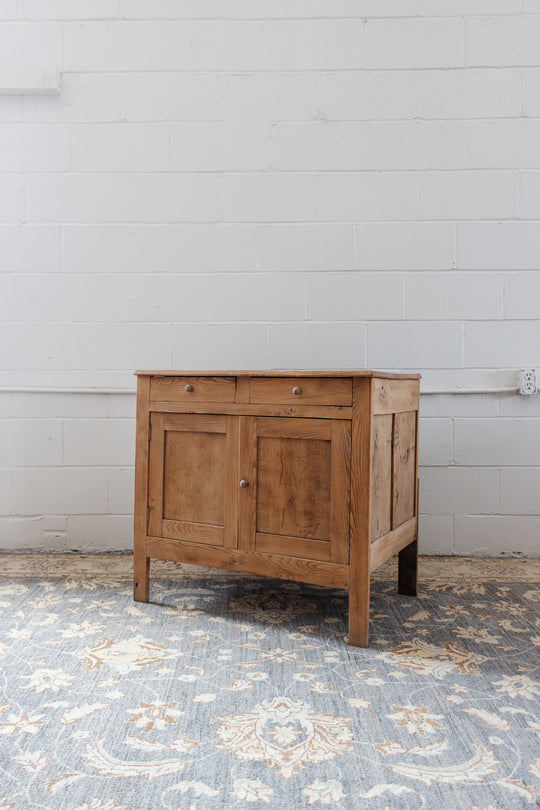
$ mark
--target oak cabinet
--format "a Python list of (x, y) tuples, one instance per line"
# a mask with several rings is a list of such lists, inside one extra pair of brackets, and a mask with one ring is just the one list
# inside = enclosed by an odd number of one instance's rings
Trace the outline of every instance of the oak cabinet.
[(151, 558), (175, 560), (350, 589), (349, 643), (368, 645), (369, 579), (372, 570), (399, 551), (399, 592), (416, 593), (418, 375), (393, 375), (374, 372), (146, 372), (138, 372), (135, 521), (134, 550), (134, 594), (137, 601), (149, 601), (149, 562)]

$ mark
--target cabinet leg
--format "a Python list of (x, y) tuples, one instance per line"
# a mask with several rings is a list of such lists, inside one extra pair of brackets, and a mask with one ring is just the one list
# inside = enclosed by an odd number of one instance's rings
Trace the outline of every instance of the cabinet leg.
[(370, 579), (368, 575), (350, 586), (349, 595), (349, 645), (367, 648), (369, 644), (369, 618), (370, 596)]
[(149, 580), (150, 558), (143, 554), (134, 553), (134, 600), (141, 602), (149, 602)]
[(417, 596), (417, 580), (418, 558), (418, 542), (416, 538), (415, 540), (399, 552), (398, 573), (398, 594)]

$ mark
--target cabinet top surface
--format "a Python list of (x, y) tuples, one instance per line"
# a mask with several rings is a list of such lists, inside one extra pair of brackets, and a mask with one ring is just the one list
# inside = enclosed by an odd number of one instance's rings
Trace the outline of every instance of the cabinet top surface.
[(391, 379), (420, 379), (421, 375), (417, 373), (398, 373), (370, 370), (359, 370), (355, 369), (345, 370), (287, 370), (279, 369), (257, 370), (141, 370), (134, 371), (135, 375), (148, 376), (180, 376), (223, 377), (235, 376), (250, 377), (315, 377), (328, 378), (343, 377), (347, 378), (354, 377), (367, 377)]

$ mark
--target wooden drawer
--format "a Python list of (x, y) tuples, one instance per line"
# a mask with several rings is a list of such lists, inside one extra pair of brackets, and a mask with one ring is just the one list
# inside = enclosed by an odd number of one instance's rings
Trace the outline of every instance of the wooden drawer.
[(171, 376), (157, 376), (151, 378), (150, 391), (150, 397), (151, 401), (187, 403), (192, 402), (214, 402), (227, 403), (234, 402), (236, 389), (236, 377), (208, 377), (186, 376), (179, 377)]
[(271, 404), (352, 406), (352, 379), (344, 378), (288, 378), (251, 378), (250, 383), (250, 391), (249, 402), (255, 404)]

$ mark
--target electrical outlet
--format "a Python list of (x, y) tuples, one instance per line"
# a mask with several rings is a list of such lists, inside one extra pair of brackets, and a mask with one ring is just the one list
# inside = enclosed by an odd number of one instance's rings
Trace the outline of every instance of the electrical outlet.
[(519, 393), (522, 395), (528, 395), (537, 393), (537, 386), (536, 369), (521, 369), (518, 373), (518, 383)]

